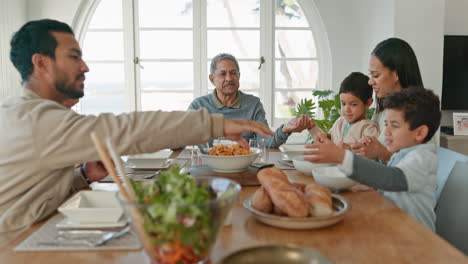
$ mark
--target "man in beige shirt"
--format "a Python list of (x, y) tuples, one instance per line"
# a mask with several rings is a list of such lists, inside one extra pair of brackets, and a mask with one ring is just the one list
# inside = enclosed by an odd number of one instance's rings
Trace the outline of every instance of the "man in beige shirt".
[(162, 149), (203, 143), (214, 137), (224, 136), (245, 146), (247, 142), (241, 137), (241, 132), (254, 132), (266, 136), (275, 134), (267, 127), (259, 122), (247, 120), (226, 120), (220, 114), (209, 114), (206, 110), (187, 112), (135, 112), (116, 116), (112, 114), (103, 114), (96, 116), (86, 116), (78, 114), (65, 106), (69, 100), (81, 98), (84, 94), (85, 73), (90, 70), (82, 59), (81, 50), (70, 27), (63, 23), (51, 19), (27, 22), (12, 38), (10, 58), (20, 73), (25, 91), (25, 96), (5, 98), (0, 104), (0, 182), (0, 246), (24, 229), (50, 215), (76, 189), (87, 186), (74, 164), (86, 162), (86, 174), (89, 181), (101, 180), (106, 174), (96, 161), (100, 159), (89, 136), (92, 131), (113, 141), (117, 152), (122, 155), (153, 152)]

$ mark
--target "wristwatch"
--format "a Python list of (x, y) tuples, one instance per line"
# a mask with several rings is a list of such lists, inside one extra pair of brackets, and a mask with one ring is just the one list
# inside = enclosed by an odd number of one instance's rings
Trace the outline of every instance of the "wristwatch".
[(91, 182), (88, 177), (83, 166), (81, 168), (80, 166), (80, 171), (84, 179), (86, 180), (87, 184), (91, 184)]

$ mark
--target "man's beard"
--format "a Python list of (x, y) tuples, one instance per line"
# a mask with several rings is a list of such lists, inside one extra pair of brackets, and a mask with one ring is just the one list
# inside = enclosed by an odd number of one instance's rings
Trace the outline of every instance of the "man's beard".
[(55, 86), (56, 90), (71, 99), (78, 99), (84, 96), (84, 94), (83, 90), (76, 89), (72, 84), (68, 85), (65, 80), (61, 79), (63, 80), (56, 80), (55, 82)]

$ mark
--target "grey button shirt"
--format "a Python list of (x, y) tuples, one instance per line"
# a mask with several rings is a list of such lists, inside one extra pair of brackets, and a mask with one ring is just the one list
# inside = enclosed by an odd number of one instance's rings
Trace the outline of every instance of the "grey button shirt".
[[(216, 113), (223, 114), (225, 119), (246, 119), (255, 120), (263, 123), (268, 126), (263, 106), (258, 97), (238, 91), (236, 99), (231, 106), (227, 106), (223, 105), (216, 96), (216, 89), (213, 93), (196, 98), (189, 106), (189, 110), (196, 110), (204, 108), (210, 113)], [(287, 141), (289, 135), (282, 132), (282, 124), (275, 132), (274, 136), (265, 139), (265, 144), (267, 148), (276, 148), (283, 144)], [(259, 134), (251, 133), (243, 133), (243, 137), (248, 141), (252, 138), (262, 138)]]

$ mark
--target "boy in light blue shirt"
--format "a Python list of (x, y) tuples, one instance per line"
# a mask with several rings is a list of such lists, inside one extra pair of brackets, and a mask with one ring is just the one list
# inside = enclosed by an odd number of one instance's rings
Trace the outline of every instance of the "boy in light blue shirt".
[(339, 164), (339, 168), (350, 178), (356, 181), (373, 187), (380, 190), (385, 197), (392, 201), (398, 206), (434, 232), (435, 213), (434, 209), (436, 202), (435, 193), (437, 185), (437, 178), (436, 174), (438, 163), (437, 153), (434, 144), (426, 144), (434, 135), (440, 124), (441, 115), (439, 98), (431, 91), (423, 88), (409, 88), (391, 94), (384, 99), (384, 106), (387, 111), (385, 123), (385, 142), (388, 150), (394, 154), (386, 165), (364, 158), (333, 144), (315, 144), (306, 147), (316, 149), (303, 153), (309, 155), (316, 155), (306, 160), (317, 163), (323, 163), (334, 162)]

